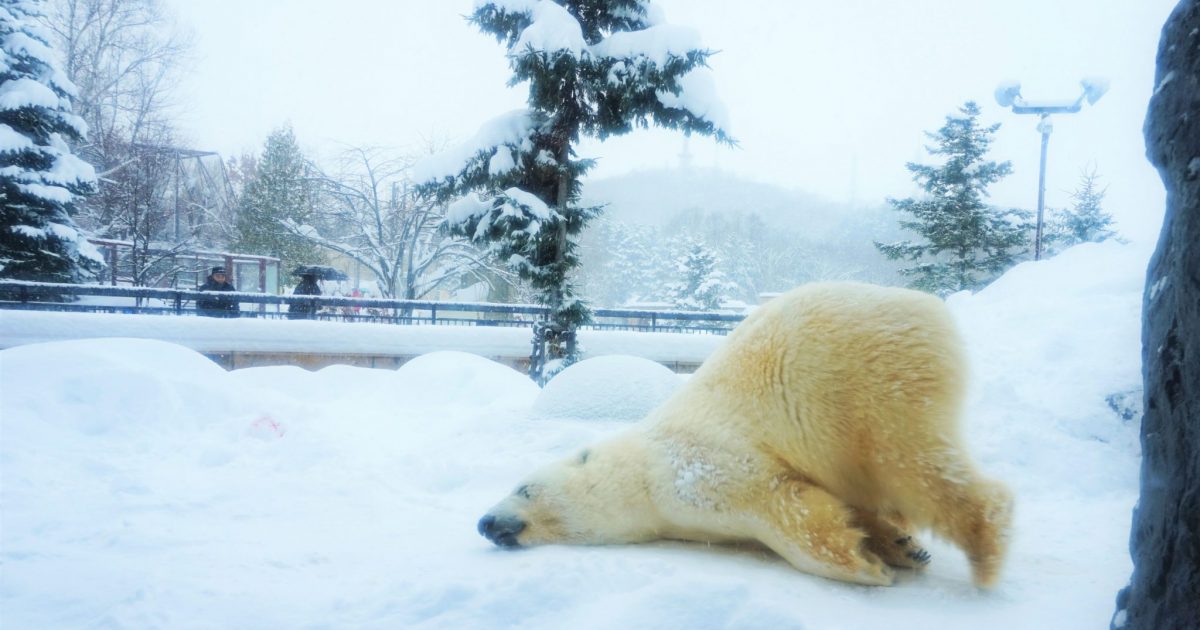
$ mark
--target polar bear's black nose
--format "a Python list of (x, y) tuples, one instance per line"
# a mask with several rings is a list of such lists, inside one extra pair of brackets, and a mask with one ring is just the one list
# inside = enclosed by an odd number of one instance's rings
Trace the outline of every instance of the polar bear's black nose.
[(478, 523), (478, 529), (479, 533), (498, 546), (509, 547), (518, 546), (517, 536), (525, 529), (526, 523), (517, 517), (511, 516), (498, 516), (491, 514), (486, 514)]

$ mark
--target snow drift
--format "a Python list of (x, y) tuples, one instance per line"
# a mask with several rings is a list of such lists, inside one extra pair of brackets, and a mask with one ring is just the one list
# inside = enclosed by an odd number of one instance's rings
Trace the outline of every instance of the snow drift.
[[(855, 587), (799, 573), (763, 550), (666, 543), (620, 547), (549, 547), (513, 552), (496, 549), (473, 531), (478, 516), (536, 466), (629, 425), (623, 422), (531, 416), (539, 390), (507, 367), (464, 353), (435, 353), (393, 371), (335, 367), (311, 373), (294, 368), (259, 368), (226, 373), (192, 350), (152, 340), (92, 339), (20, 346), (0, 352), (0, 601), (6, 626), (15, 628), (366, 627), (390, 628), (841, 627), (1095, 628), (1107, 623), (1114, 595), (1130, 573), (1127, 542), (1138, 471), (1137, 426), (1108, 408), (1106, 396), (1139, 388), (1139, 330), (1142, 277), (1148, 252), (1117, 244), (1079, 246), (1053, 259), (1021, 265), (980, 294), (953, 296), (949, 303), (966, 336), (975, 371), (964, 433), (986, 472), (1009, 482), (1017, 496), (1017, 520), (1008, 567), (997, 590), (984, 595), (970, 586), (966, 560), (949, 546), (933, 543), (934, 563), (925, 574), (906, 574), (893, 589)], [(572, 387), (618, 406), (639, 375), (616, 362)]]

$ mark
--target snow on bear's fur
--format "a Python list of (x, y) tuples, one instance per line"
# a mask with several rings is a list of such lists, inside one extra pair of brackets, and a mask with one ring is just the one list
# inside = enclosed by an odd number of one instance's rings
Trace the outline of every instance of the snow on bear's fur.
[(799, 287), (769, 302), (747, 318), (679, 391), (632, 429), (534, 473), (479, 521), (479, 531), (500, 546), (626, 543), (668, 539), (714, 542), (758, 541), (778, 553), (797, 569), (829, 578), (870, 585), (891, 585), (894, 567), (920, 569), (930, 560), (910, 532), (927, 528), (957, 545), (969, 556), (975, 584), (986, 587), (995, 584), (1005, 554), (1012, 509), (1012, 496), (1003, 485), (982, 476), (968, 457), (958, 430), (965, 383), (965, 359), (951, 316), (938, 298), (919, 292), (851, 283), (823, 283)]

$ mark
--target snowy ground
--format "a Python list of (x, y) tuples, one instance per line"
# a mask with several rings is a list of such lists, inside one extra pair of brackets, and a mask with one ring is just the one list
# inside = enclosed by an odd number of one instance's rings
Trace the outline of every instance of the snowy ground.
[(618, 402), (639, 390), (638, 371), (618, 361), (595, 381), (571, 385), (590, 390), (589, 408), (547, 417), (537, 390), (523, 375), (481, 358), (456, 352), (430, 354), (393, 371), (333, 366), (312, 374), (296, 368), (256, 368), (226, 373), (188, 347), (144, 339), (94, 339), (25, 345), (0, 352), (0, 620), (5, 628), (290, 628), (294, 627), (493, 628), (1095, 628), (1107, 625), (1116, 592), (1131, 572), (1126, 545), (1138, 474), (1137, 421), (1124, 421), (1104, 402), (1107, 395), (1140, 389), (1140, 299), (1147, 252), (1127, 245), (1083, 245), (1048, 261), (1021, 265), (984, 292), (949, 300), (969, 342), (976, 372), (965, 433), (984, 470), (1012, 485), (1019, 503), (1008, 568), (997, 590), (981, 593), (970, 585), (967, 564), (957, 549), (933, 543), (934, 562), (924, 575), (905, 574), (893, 588), (858, 587), (801, 574), (764, 551), (672, 543), (617, 547), (549, 547), (509, 552), (494, 548), (475, 532), (475, 521), (533, 467), (628, 425), (622, 421), (593, 419), (597, 390)]

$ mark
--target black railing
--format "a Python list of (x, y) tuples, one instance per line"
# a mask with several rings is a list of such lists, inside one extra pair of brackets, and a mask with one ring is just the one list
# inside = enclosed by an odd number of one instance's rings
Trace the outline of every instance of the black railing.
[[(238, 317), (287, 318), (289, 313), (282, 306), (305, 305), (310, 312), (304, 319), (328, 321), (356, 321), (401, 324), (528, 327), (548, 316), (548, 308), (539, 305), (382, 299), (356, 297), (276, 295), (248, 292), (220, 292), (222, 298), (242, 304)], [(174, 315), (197, 315), (195, 300), (215, 293), (195, 290), (101, 285), (82, 285), (0, 280), (0, 308), (55, 311)], [(632, 310), (626, 309), (595, 309), (589, 329), (726, 334), (744, 315), (713, 312)], [(130, 303), (95, 303), (79, 298), (126, 298)]]

